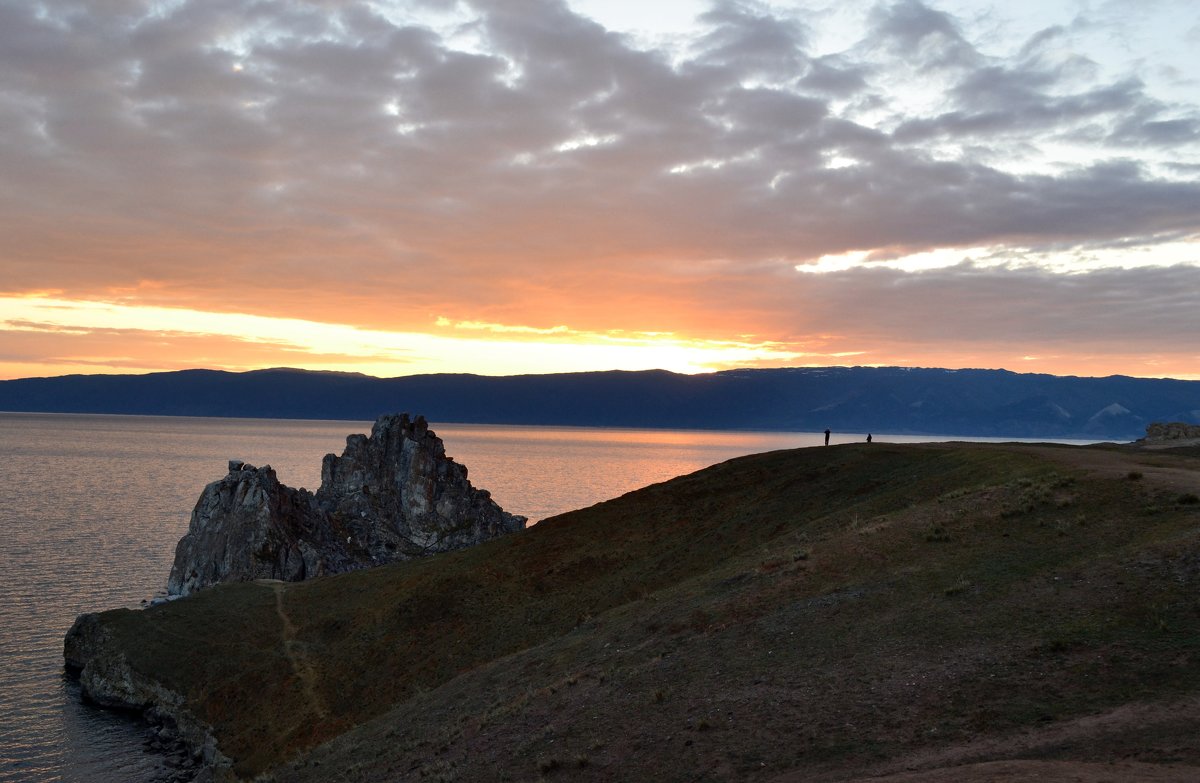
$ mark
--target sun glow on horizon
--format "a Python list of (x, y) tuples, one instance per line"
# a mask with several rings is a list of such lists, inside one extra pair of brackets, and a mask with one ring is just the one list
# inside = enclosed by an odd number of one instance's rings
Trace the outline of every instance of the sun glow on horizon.
[(1033, 353), (985, 345), (967, 351), (926, 346), (919, 356), (908, 353), (909, 348), (869, 335), (818, 333), (786, 342), (766, 340), (754, 334), (740, 334), (732, 339), (696, 338), (672, 332), (619, 330), (581, 331), (562, 324), (545, 327), (433, 317), (427, 331), (375, 329), (298, 319), (67, 298), (55, 290), (25, 295), (0, 295), (0, 329), (11, 349), (0, 358), (0, 379), (87, 374), (136, 374), (199, 368), (241, 371), (278, 367), (358, 373), (379, 377), (440, 373), (507, 375), (662, 369), (687, 375), (733, 369), (777, 367), (890, 366), (1009, 369), (1020, 372), (1097, 376), (1118, 374), (1200, 381), (1188, 360), (1166, 354), (1138, 354), (1123, 350), (1065, 356), (1059, 352)]
[[(698, 339), (659, 333), (575, 331), (564, 325), (547, 328), (437, 318), (427, 331), (391, 331), (296, 319), (37, 296), (0, 296), (0, 328), (8, 333), (65, 338), (111, 334), (124, 345), (150, 342), (160, 346), (159, 356), (97, 355), (83, 358), (66, 354), (37, 363), (40, 367), (92, 372), (147, 372), (202, 366), (231, 370), (257, 369), (266, 366), (295, 366), (311, 369), (360, 372), (381, 377), (440, 372), (503, 375), (619, 369), (626, 370), (664, 369), (689, 375), (745, 365), (787, 364), (805, 356), (770, 342)], [(28, 377), (28, 364), (0, 360), (0, 377)], [(193, 343), (196, 350), (190, 358), (171, 351), (174, 343)]]
[(974, 0), (854, 0), (844, 3), (580, 0), (528, 4), (311, 0), (265, 18), (259, 0), (5, 4), (5, 32), (38, 43), (39, 57), (9, 57), (0, 79), (0, 115), (8, 118), (0, 158), (0, 310), (0, 378), (100, 372), (141, 373), (204, 367), (237, 371), (280, 366), (392, 376), (442, 372), (493, 375), (661, 368), (687, 374), (738, 368), (858, 366), (980, 368), (1085, 376), (1200, 377), (1200, 308), (1200, 112), (1196, 31), (1180, 23), (1179, 2), (1141, 4)]

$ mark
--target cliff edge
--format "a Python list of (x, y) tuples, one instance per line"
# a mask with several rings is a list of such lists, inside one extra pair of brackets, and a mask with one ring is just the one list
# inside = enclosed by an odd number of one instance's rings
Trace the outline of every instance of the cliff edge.
[(187, 534), (179, 541), (168, 581), (168, 594), (182, 596), (219, 582), (270, 579), (297, 581), (458, 549), (525, 528), (526, 518), (504, 512), (487, 491), (474, 488), (467, 479), (467, 468), (446, 455), (443, 441), (430, 429), (424, 417), (402, 414), (379, 417), (369, 435), (351, 434), (341, 458), (328, 453), (322, 464), (322, 483), (316, 494), (281, 484), (270, 466), (258, 467), (234, 460), (224, 478), (205, 487), (192, 513)]

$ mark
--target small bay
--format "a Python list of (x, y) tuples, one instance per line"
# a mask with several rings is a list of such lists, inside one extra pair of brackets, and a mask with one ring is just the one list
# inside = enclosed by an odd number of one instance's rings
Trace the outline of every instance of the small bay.
[[(0, 705), (0, 781), (155, 781), (171, 774), (160, 755), (142, 751), (146, 731), (138, 721), (81, 703), (76, 683), (63, 676), (62, 638), (78, 613), (134, 606), (164, 589), (176, 542), (186, 530), (190, 512), (204, 485), (224, 475), (229, 458), (274, 466), (282, 483), (317, 489), (322, 456), (342, 452), (347, 434), (370, 431), (370, 422), (265, 420), (46, 414), (0, 414)], [(536, 521), (744, 454), (821, 444), (822, 434), (536, 427), (494, 425), (436, 424), (432, 426), (445, 442), (447, 453), (468, 467), (472, 484), (490, 491), (503, 508)], [(875, 441), (910, 442), (948, 440), (935, 436), (879, 437)], [(862, 441), (866, 435), (834, 433), (833, 444)]]

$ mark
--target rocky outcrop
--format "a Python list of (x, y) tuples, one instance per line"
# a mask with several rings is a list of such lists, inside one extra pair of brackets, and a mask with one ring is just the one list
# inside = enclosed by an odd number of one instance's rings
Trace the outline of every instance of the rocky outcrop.
[(1171, 422), (1167, 423), (1155, 422), (1146, 427), (1146, 442), (1200, 440), (1200, 425), (1191, 424), (1180, 422)]
[(444, 445), (423, 419), (401, 414), (384, 416), (375, 422), (370, 436), (349, 435), (343, 456), (326, 455), (322, 467), (322, 483), (316, 494), (282, 485), (269, 465), (259, 468), (237, 461), (230, 462), (227, 476), (206, 486), (193, 511), (187, 534), (179, 541), (168, 582), (169, 595), (184, 595), (219, 582), (265, 578), (297, 581), (466, 547), (523, 528), (526, 519), (503, 511), (485, 490), (475, 489), (467, 479), (467, 469), (446, 455)]
[(91, 613), (78, 616), (64, 640), (64, 659), (67, 670), (79, 677), (82, 690), (88, 699), (104, 707), (137, 711), (156, 729), (155, 736), (159, 745), (173, 745), (185, 749), (191, 765), (206, 767), (200, 776), (184, 773), (187, 778), (213, 780), (224, 777), (221, 773), (231, 767), (231, 761), (220, 752), (209, 726), (198, 719), (187, 709), (183, 695), (165, 686), (162, 682), (144, 675), (131, 665), (121, 645), (116, 643), (109, 628), (98, 614)]
[(269, 465), (261, 468), (233, 461), (225, 478), (206, 485), (192, 513), (188, 533), (178, 542), (168, 582), (168, 594), (185, 595), (201, 587), (223, 581), (264, 578), (297, 581), (314, 576), (352, 569), (356, 562), (341, 532), (334, 529), (311, 493), (282, 485)]

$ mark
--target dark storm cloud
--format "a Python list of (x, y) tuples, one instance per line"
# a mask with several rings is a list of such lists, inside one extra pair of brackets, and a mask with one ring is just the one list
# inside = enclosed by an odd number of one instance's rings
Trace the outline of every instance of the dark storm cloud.
[[(1129, 145), (1190, 145), (1197, 136), (1196, 107), (1157, 100), (1135, 76), (1101, 82), (1085, 60), (1053, 56), (1062, 29), (1043, 30), (1009, 56), (983, 55), (953, 16), (916, 0), (881, 3), (871, 15), (869, 37), (846, 51), (813, 57), (806, 22), (749, 2), (716, 2), (688, 50), (644, 49), (553, 0), (498, 0), (426, 4), (463, 17), (450, 24), (408, 20), (375, 3), (290, 0), (46, 3), (0, 0), (0, 242), (7, 290), (54, 288), (76, 293), (130, 289), (146, 301), (388, 325), (443, 314), (456, 319), (549, 325), (579, 318), (578, 328), (671, 328), (695, 277), (732, 275), (771, 288), (818, 285), (793, 279), (792, 265), (851, 250), (875, 250), (877, 259), (944, 246), (1015, 245), (1033, 248), (1200, 232), (1200, 185), (1184, 160), (1165, 181), (1126, 151)], [(1049, 140), (1085, 144), (1087, 162), (1021, 175), (1000, 164)], [(902, 68), (946, 80), (937, 108), (919, 111), (893, 98), (887, 81)], [(970, 300), (1006, 295), (1003, 279), (948, 271), (940, 294)], [(767, 331), (791, 318), (787, 310), (767, 310), (747, 319), (746, 331)], [(933, 154), (931, 143), (967, 144), (981, 154)], [(659, 305), (623, 309), (649, 289), (658, 292)], [(876, 125), (865, 119), (873, 107), (891, 119)], [(936, 290), (932, 276), (911, 291)]]

